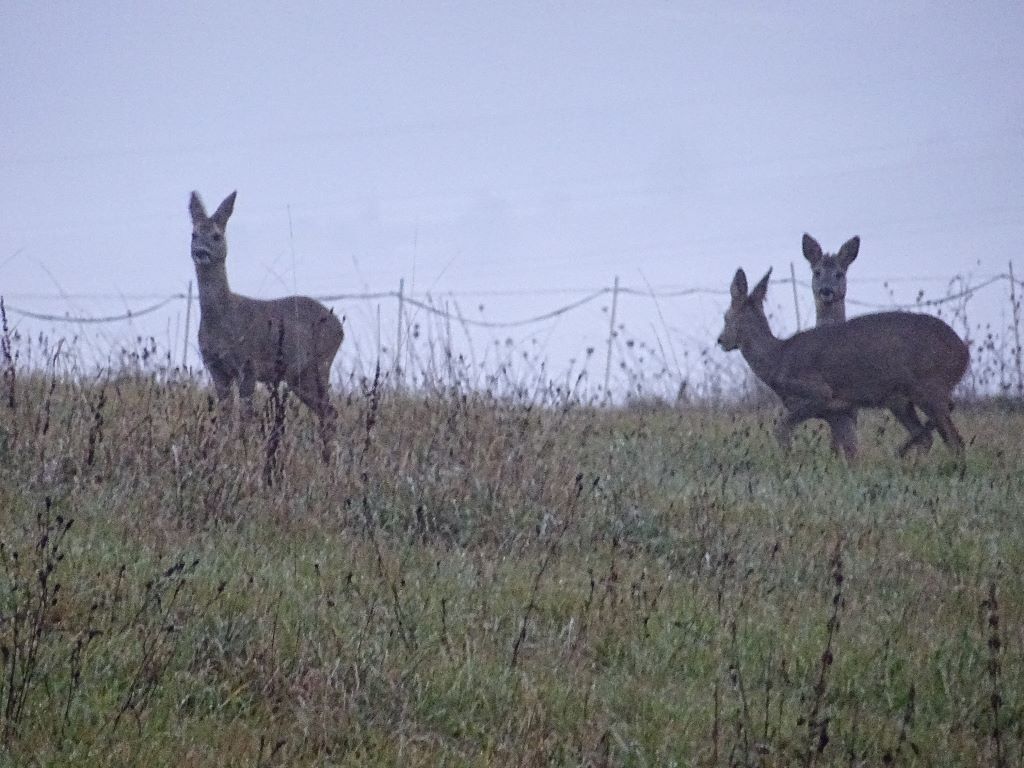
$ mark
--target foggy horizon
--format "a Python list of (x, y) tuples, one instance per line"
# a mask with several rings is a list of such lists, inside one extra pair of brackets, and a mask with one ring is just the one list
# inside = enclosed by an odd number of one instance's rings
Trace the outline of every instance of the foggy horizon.
[[(807, 231), (830, 253), (855, 234), (863, 243), (850, 272), (849, 313), (955, 292), (958, 274), (974, 285), (1006, 271), (1024, 234), (1024, 56), (1015, 38), (1024, 21), (1024, 7), (1011, 3), (936, 9), (931, 4), (867, 4), (850, 13), (803, 3), (774, 10), (661, 3), (485, 5), (434, 2), (283, 10), (268, 4), (177, 5), (165, 10), (120, 3), (97, 7), (19, 4), (6, 9), (0, 29), (0, 76), (6, 108), (0, 134), (4, 227), (0, 228), (0, 292), (12, 307), (48, 314), (110, 315), (147, 305), (140, 297), (181, 294), (195, 277), (188, 251), (188, 194), (197, 189), (210, 209), (235, 188), (239, 197), (228, 230), (228, 272), (234, 291), (257, 297), (398, 291), (457, 302), (467, 318), (512, 322), (545, 313), (619, 281), (639, 291), (702, 288), (706, 293), (654, 300), (620, 296), (621, 332), (676, 361), (712, 346), (736, 267), (755, 280), (772, 267), (773, 328), (780, 336), (797, 329), (789, 265), (799, 281), (810, 281), (799, 238)], [(523, 328), (474, 330), (475, 354), (505, 343), (534, 352), (556, 378), (596, 345), (591, 376), (602, 378), (610, 295), (572, 312)], [(138, 335), (155, 335), (180, 355), (184, 302), (131, 323), (83, 326), (48, 324), (11, 314), (18, 332), (85, 335), (98, 347)], [(350, 370), (355, 353), (394, 345), (396, 303), (390, 300), (333, 302), (349, 333), (338, 358), (340, 370)], [(1005, 327), (1010, 309), (1005, 283), (986, 288), (970, 305), (970, 325)], [(814, 322), (810, 290), (800, 285), (797, 298), (803, 328)], [(198, 305), (192, 306), (190, 364), (197, 366)]]

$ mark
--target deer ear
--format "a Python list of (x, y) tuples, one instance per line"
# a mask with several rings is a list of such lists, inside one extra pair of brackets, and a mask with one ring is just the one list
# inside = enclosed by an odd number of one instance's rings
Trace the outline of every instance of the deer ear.
[(804, 257), (814, 266), (823, 258), (823, 253), (820, 245), (811, 235), (804, 233), (802, 240), (802, 248)]
[(769, 280), (771, 273), (771, 268), (754, 288), (750, 293), (750, 300), (759, 304), (763, 302), (766, 296)]
[(230, 195), (227, 196), (210, 218), (223, 229), (226, 225), (227, 221), (232, 214), (237, 191), (233, 191)]
[(189, 207), (190, 214), (193, 222), (201, 221), (207, 218), (206, 210), (200, 197), (196, 191), (193, 191), (190, 198)]
[(730, 290), (731, 298), (734, 303), (739, 303), (743, 301), (747, 298), (747, 279), (742, 267), (736, 271)]
[(854, 236), (843, 245), (837, 255), (838, 261), (844, 269), (848, 268), (851, 263), (855, 260), (859, 252), (860, 240), (859, 236)]

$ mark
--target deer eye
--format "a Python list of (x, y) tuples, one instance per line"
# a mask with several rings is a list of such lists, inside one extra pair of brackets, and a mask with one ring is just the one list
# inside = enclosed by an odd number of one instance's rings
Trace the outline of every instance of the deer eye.
[(819, 269), (814, 269), (813, 272), (814, 277), (819, 278), (821, 277), (821, 270)]
[(844, 277), (844, 272), (840, 270), (836, 274), (837, 278), (841, 279), (842, 278)]
[(215, 232), (214, 234), (213, 232), (212, 239), (215, 241), (220, 241), (222, 237), (220, 233)]

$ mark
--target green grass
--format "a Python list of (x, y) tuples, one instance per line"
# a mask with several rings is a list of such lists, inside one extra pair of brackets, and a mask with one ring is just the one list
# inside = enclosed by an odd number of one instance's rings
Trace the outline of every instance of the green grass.
[[(284, 442), (268, 460), (268, 415), (238, 432), (194, 383), (128, 377), (88, 383), (18, 374), (0, 402), (0, 522), (5, 555), (0, 575), (2, 763), (21, 765), (852, 765), (869, 764), (974, 765), (1018, 764), (1023, 754), (1024, 412), (1000, 407), (959, 409), (955, 416), (971, 446), (962, 466), (939, 443), (927, 457), (898, 461), (899, 428), (883, 413), (861, 414), (862, 461), (851, 469), (833, 459), (821, 429), (802, 428), (788, 457), (771, 440), (772, 409), (532, 407), (459, 394), (402, 397), (373, 391), (342, 401), (338, 450), (331, 466), (320, 464), (313, 423), (294, 403), (286, 408)], [(58, 517), (74, 523), (60, 539)]]

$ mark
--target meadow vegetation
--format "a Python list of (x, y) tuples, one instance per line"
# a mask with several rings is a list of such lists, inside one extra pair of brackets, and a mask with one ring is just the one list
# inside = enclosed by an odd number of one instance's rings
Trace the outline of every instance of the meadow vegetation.
[(314, 416), (281, 392), (258, 392), (258, 418), (247, 424), (220, 410), (208, 386), (183, 372), (118, 370), (82, 375), (15, 363), (8, 335), (0, 394), (0, 764), (89, 766), (368, 765), (1018, 765), (1024, 758), (1024, 515), (1024, 412), (1014, 399), (959, 404), (954, 416), (969, 445), (963, 464), (937, 444), (926, 457), (894, 458), (903, 431), (886, 412), (860, 414), (861, 460), (851, 469), (832, 456), (822, 427), (802, 426), (787, 457), (771, 436), (775, 403), (694, 401), (599, 407), (563, 389), (516, 397), (458, 384), (405, 392), (373, 374), (337, 392), (339, 446), (328, 465), (321, 462)]

